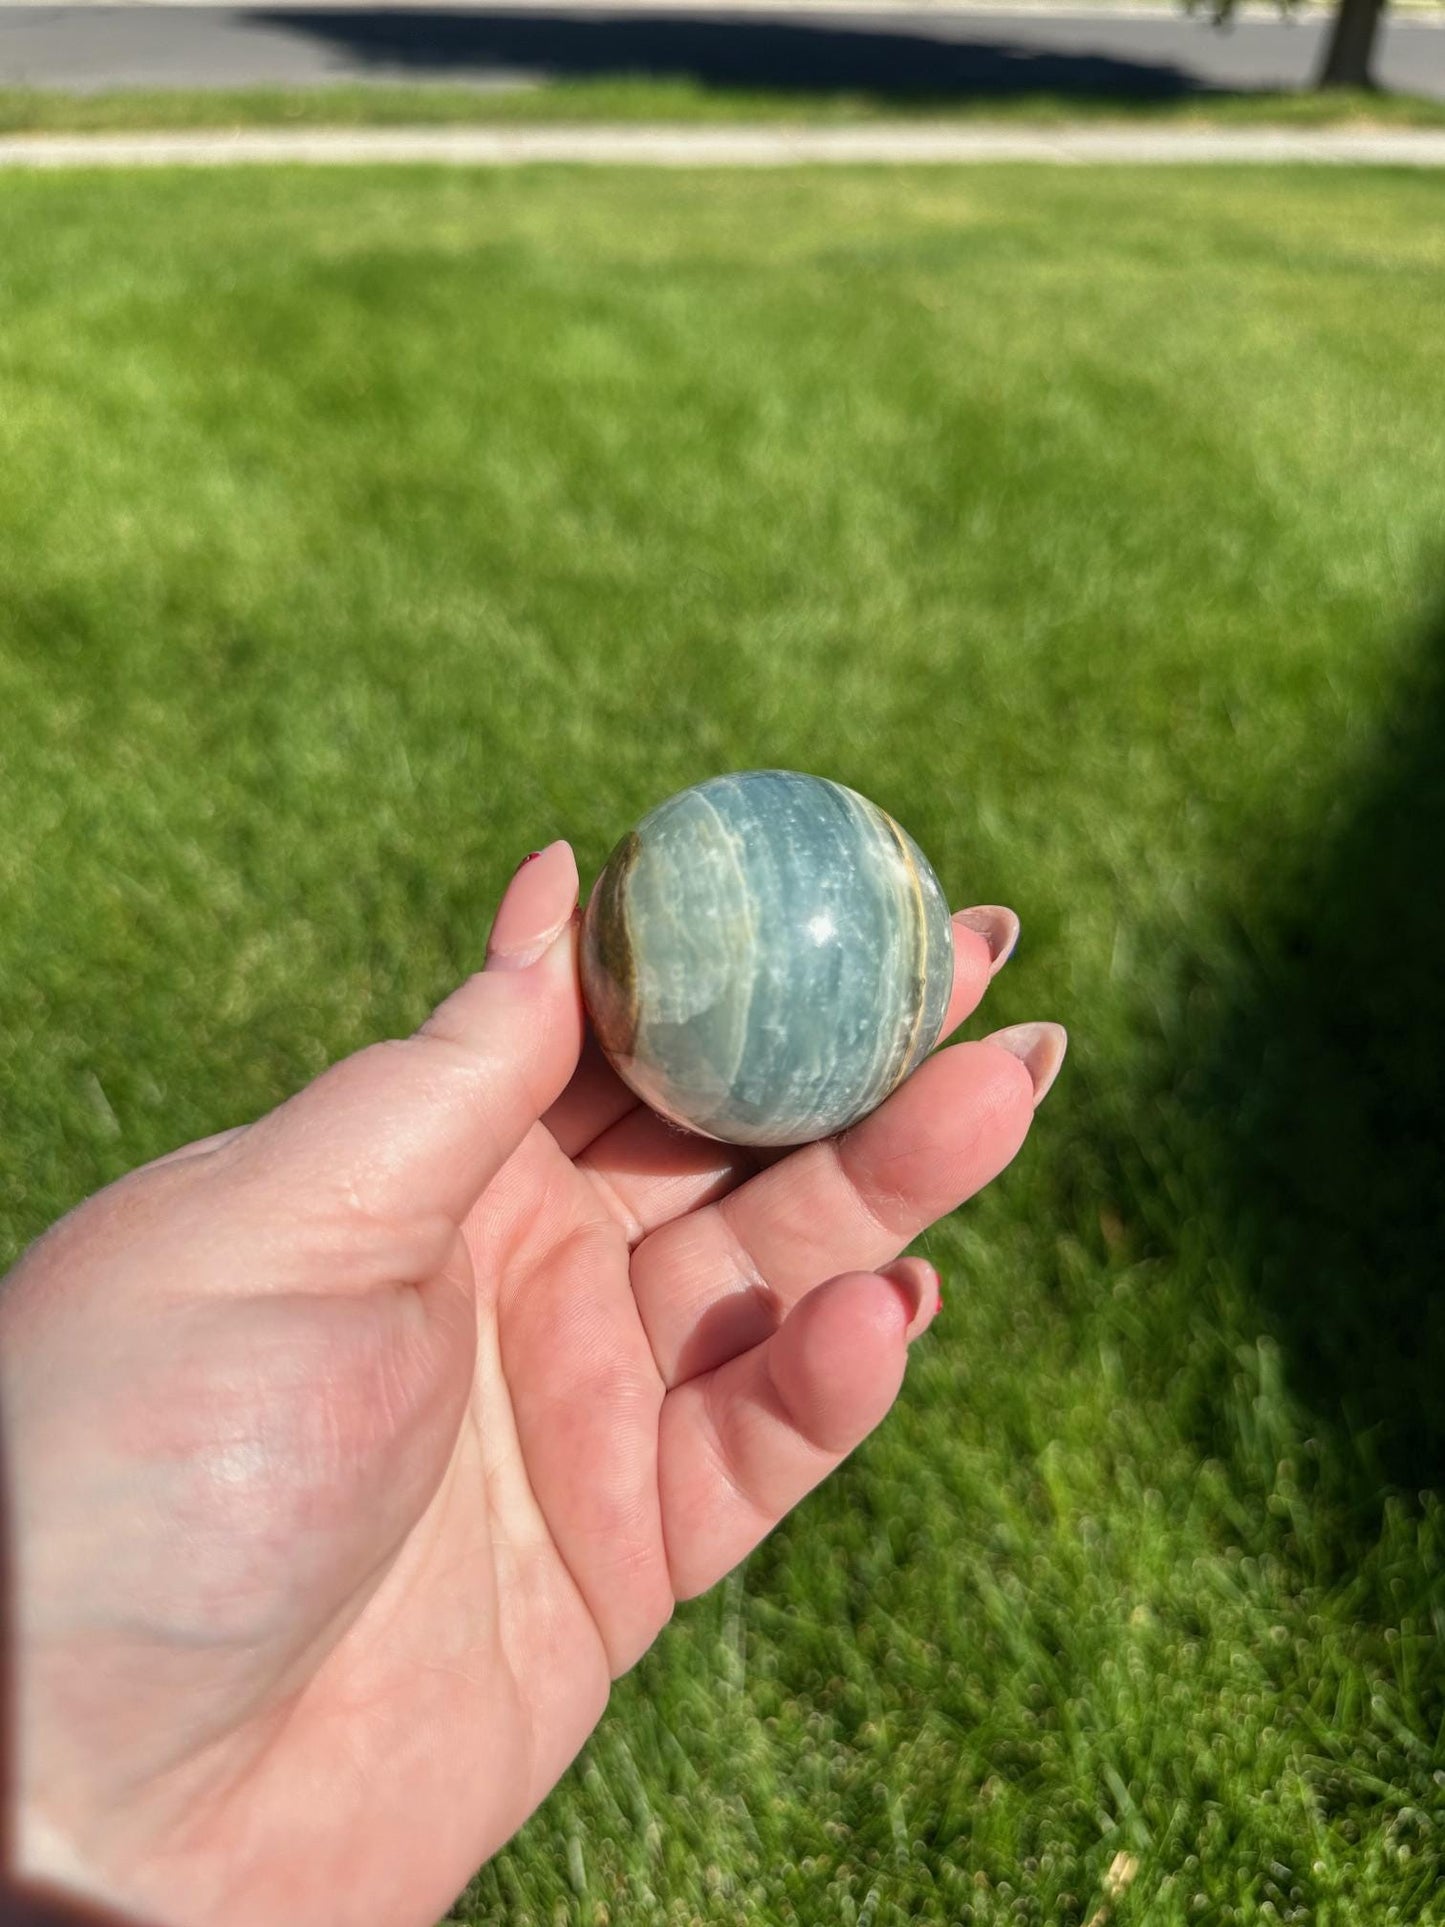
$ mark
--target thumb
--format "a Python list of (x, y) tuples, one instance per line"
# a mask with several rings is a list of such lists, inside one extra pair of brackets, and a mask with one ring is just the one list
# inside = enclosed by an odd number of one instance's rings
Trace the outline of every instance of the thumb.
[(245, 1160), (259, 1159), (282, 1182), (341, 1199), (384, 1221), (438, 1215), (459, 1225), (476, 1198), (570, 1081), (580, 1053), (585, 1028), (577, 965), (578, 872), (571, 847), (560, 840), (522, 863), (505, 892), (495, 918), (485, 968), (450, 995), (411, 1039), (373, 1044), (336, 1065), (245, 1133)]

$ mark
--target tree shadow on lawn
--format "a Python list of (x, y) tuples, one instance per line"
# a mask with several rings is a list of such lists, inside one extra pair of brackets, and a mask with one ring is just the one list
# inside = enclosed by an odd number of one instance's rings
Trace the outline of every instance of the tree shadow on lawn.
[(1336, 1465), (1349, 1468), (1346, 1499), (1362, 1525), (1375, 1518), (1386, 1493), (1445, 1487), (1445, 873), (1445, 613), (1442, 606), (1382, 726), (1364, 787), (1323, 830), (1319, 845), (1292, 862), (1268, 926), (1249, 933), (1259, 963), (1179, 1084), (1190, 1130), (1200, 1135), (1207, 1227), (1258, 1298), (1262, 1324), (1281, 1344), (1286, 1382), (1316, 1426), (1337, 1433)]
[(870, 22), (794, 21), (764, 17), (640, 13), (585, 17), (567, 13), (441, 10), (326, 10), (251, 14), (257, 22), (311, 34), (341, 48), (351, 62), (389, 78), (495, 82), (511, 74), (519, 80), (681, 80), (719, 89), (781, 89), (807, 94), (845, 91), (897, 105), (956, 105), (971, 97), (1001, 97), (1050, 93), (1082, 97), (1172, 100), (1213, 91), (1174, 65), (1115, 56), (1034, 49), (986, 34), (932, 29), (924, 23), (882, 27)]

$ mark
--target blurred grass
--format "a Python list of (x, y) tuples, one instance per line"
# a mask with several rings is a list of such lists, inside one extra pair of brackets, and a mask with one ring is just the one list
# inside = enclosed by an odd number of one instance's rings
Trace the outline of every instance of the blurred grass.
[(892, 808), (933, 856), (953, 900), (1014, 903), (1025, 933), (981, 1024), (1055, 1015), (1072, 1027), (1072, 1058), (1016, 1168), (929, 1239), (947, 1303), (889, 1426), (730, 1582), (677, 1616), (555, 1798), (457, 1906), (465, 1922), (1096, 1923), (1117, 1854), (1138, 1861), (1114, 1923), (1437, 1923), (1445, 1919), (1445, 1574), (1439, 1292), (1440, 940), (1444, 237), (1435, 182), (1401, 173), (975, 170), (742, 175), (307, 173), (12, 178), (0, 218), (0, 1263), (90, 1189), (176, 1142), (255, 1114), (343, 1050), (410, 1025), (480, 956), (491, 904), (520, 853), (567, 832), (589, 874), (624, 826), (671, 789), (723, 768), (783, 764), (838, 776)]
[(137, 131), (261, 127), (368, 127), (643, 122), (694, 124), (772, 123), (828, 124), (885, 119), (918, 119), (1055, 126), (1079, 121), (1170, 126), (1425, 127), (1445, 126), (1445, 102), (1424, 96), (1353, 91), (1228, 93), (1155, 99), (1065, 93), (921, 93), (710, 87), (699, 82), (620, 77), (596, 80), (562, 80), (495, 89), (447, 85), (368, 83), (292, 89), (142, 90), (81, 94), (29, 88), (0, 88), (0, 133)]

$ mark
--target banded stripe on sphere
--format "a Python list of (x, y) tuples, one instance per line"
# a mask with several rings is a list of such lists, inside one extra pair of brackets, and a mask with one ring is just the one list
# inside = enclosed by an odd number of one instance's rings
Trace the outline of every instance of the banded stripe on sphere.
[(871, 1111), (917, 1066), (938, 1040), (951, 988), (954, 963), (951, 921), (938, 878), (912, 838), (886, 813), (854, 791), (826, 779), (784, 771), (755, 771), (715, 778), (672, 796), (652, 811), (613, 851), (589, 901), (582, 932), (583, 989), (598, 1041), (620, 1076), (652, 1108), (678, 1125), (722, 1141), (771, 1146), (801, 1144), (843, 1129)]

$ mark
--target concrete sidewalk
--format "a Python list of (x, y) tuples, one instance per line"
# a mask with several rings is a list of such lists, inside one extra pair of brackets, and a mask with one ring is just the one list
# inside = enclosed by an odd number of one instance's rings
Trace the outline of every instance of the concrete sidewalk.
[(600, 166), (777, 168), (801, 165), (962, 165), (1007, 162), (1077, 165), (1309, 164), (1445, 168), (1445, 130), (1099, 129), (1021, 130), (880, 124), (837, 128), (710, 127), (590, 127), (202, 132), (146, 135), (11, 136), (0, 139), (0, 168), (61, 169), (289, 164), (314, 165), (426, 164), (473, 167), (561, 164)]

